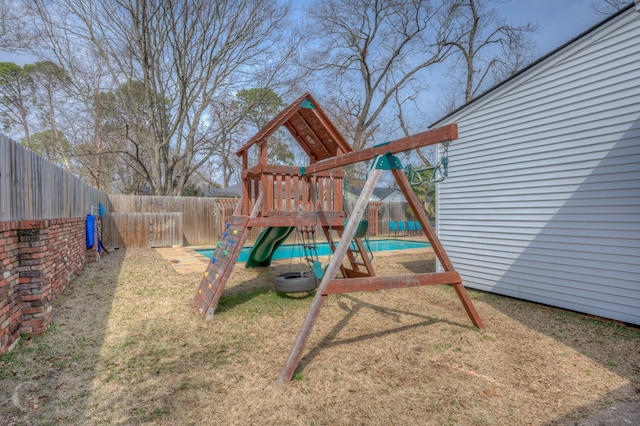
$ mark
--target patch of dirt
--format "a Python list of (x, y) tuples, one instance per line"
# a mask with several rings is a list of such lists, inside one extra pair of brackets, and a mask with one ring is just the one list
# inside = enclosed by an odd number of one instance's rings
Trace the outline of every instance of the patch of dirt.
[(575, 426), (610, 426), (633, 425), (640, 425), (640, 402), (629, 402), (625, 403), (615, 404), (590, 417), (576, 421)]
[[(170, 262), (151, 250), (133, 250), (105, 256), (103, 263), (89, 265), (54, 305), (54, 321), (45, 336), (22, 340), (14, 351), (0, 358), (0, 424), (291, 424), (310, 425), (356, 424), (493, 425), (499, 424), (558, 425), (624, 424), (636, 420), (640, 401), (640, 330), (532, 303), (469, 290), (469, 294), (487, 328), (485, 332), (473, 328), (453, 289), (443, 286), (328, 296), (293, 382), (282, 387), (274, 384), (311, 303), (311, 297), (282, 297), (269, 290), (275, 276), (301, 266), (282, 263), (269, 268), (246, 269), (237, 265), (224, 292), (214, 320), (207, 322), (193, 314), (192, 301), (202, 273), (177, 274)], [(378, 275), (400, 275), (434, 270), (432, 251), (375, 256), (374, 264)]]

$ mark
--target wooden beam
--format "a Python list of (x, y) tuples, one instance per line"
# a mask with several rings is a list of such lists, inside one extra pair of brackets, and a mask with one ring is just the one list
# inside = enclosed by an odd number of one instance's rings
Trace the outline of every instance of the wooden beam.
[(347, 278), (360, 278), (364, 277), (371, 278), (371, 276), (367, 272), (357, 271), (353, 269), (349, 268), (344, 268), (344, 274), (343, 276)]
[(312, 211), (298, 211), (290, 210), (292, 211), (280, 210), (264, 210), (260, 213), (262, 217), (279, 218), (290, 218), (294, 219), (301, 218), (310, 218), (315, 220), (316, 216), (319, 221), (337, 223), (341, 226), (344, 224), (344, 214), (343, 210), (330, 212), (320, 211), (316, 213)]
[[(444, 270), (452, 273), (455, 269), (430, 222), (420, 202), (414, 192), (405, 174), (402, 170), (391, 170), (399, 186), (413, 211), (416, 215), (423, 228), (423, 230), (429, 241)], [(475, 326), (481, 329), (485, 328), (482, 320), (477, 312), (462, 283), (454, 283), (453, 286), (470, 319)]]
[(317, 220), (312, 217), (301, 216), (299, 217), (275, 216), (271, 216), (267, 217), (260, 217), (250, 220), (250, 227), (271, 227), (284, 226), (289, 227), (312, 226), (318, 225), (319, 226), (330, 226), (335, 227), (343, 225), (344, 219), (336, 217), (332, 218), (330, 223), (328, 219), (322, 219), (318, 218)]
[(313, 109), (313, 113), (320, 121), (324, 127), (331, 136), (338, 147), (338, 151), (337, 155), (341, 155), (341, 153), (350, 152), (354, 151), (350, 145), (349, 145), (343, 135), (339, 132), (337, 128), (333, 123), (328, 117), (322, 108), (319, 107), (319, 104), (315, 98), (310, 94), (308, 94), (308, 99), (310, 99), (314, 105), (318, 106)]
[(326, 298), (325, 291), (330, 281), (334, 279), (338, 272), (362, 217), (366, 210), (367, 204), (372, 194), (381, 172), (379, 169), (374, 169), (369, 172), (369, 176), (355, 205), (350, 219), (344, 231), (341, 239), (333, 255), (332, 260), (325, 270), (324, 275), (315, 295), (308, 313), (277, 381), (280, 384), (285, 383), (290, 381), (301, 358), (305, 347)]
[[(317, 146), (324, 154), (325, 158), (332, 157), (331, 153), (320, 137), (309, 124), (302, 114), (298, 111), (296, 115), (305, 128), (305, 130), (312, 136), (310, 136), (314, 141), (313, 145)], [(310, 151), (313, 152), (314, 150), (311, 143), (300, 135), (299, 139), (304, 143), (308, 145)], [(314, 114), (315, 118), (319, 115)]]
[(242, 207), (240, 210), (241, 213), (248, 216), (252, 197), (251, 188), (251, 180), (245, 179), (242, 182), (242, 188), (241, 203)]
[(306, 167), (305, 174), (310, 174), (372, 159), (378, 155), (392, 154), (406, 151), (455, 139), (458, 137), (457, 124), (450, 124), (445, 126), (399, 139), (391, 142), (385, 145), (368, 148), (359, 151), (347, 153), (341, 156), (319, 161)]
[[(259, 164), (251, 168), (241, 171), (241, 176), (244, 180), (245, 177), (258, 177), (265, 173), (271, 174), (296, 175), (300, 175), (300, 167), (296, 166), (288, 166), (265, 164)], [(332, 174), (334, 178), (339, 177), (344, 177), (344, 170), (338, 169), (331, 172), (327, 171), (316, 173), (317, 176), (321, 176), (330, 177)]]
[(289, 132), (309, 158), (313, 157), (313, 154), (308, 144), (303, 139), (302, 135), (300, 135), (295, 127), (293, 127), (289, 121), (284, 123), (284, 126)]
[[(337, 148), (336, 156), (340, 156), (345, 152), (351, 152), (352, 148), (346, 141), (343, 136), (339, 132), (335, 126), (328, 118), (321, 109), (315, 107), (312, 111), (314, 115), (321, 123), (323, 127), (329, 134), (334, 143), (336, 144)], [(334, 154), (329, 153), (330, 157)]]
[(361, 291), (372, 291), (395, 288), (407, 288), (421, 286), (450, 284), (461, 283), (461, 278), (457, 272), (443, 272), (439, 273), (421, 274), (398, 276), (338, 279), (335, 279), (330, 282), (325, 290), (325, 294), (337, 294)]

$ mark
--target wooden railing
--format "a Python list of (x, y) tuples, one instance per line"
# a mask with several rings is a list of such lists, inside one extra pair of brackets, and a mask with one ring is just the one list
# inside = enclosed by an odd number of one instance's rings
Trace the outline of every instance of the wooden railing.
[(263, 199), (260, 213), (258, 217), (311, 217), (315, 215), (342, 217), (344, 203), (343, 184), (344, 173), (342, 170), (329, 172), (323, 172), (311, 175), (301, 175), (299, 167), (275, 166), (266, 165), (247, 170), (243, 174), (244, 179), (242, 215), (250, 215), (259, 194), (263, 192)]

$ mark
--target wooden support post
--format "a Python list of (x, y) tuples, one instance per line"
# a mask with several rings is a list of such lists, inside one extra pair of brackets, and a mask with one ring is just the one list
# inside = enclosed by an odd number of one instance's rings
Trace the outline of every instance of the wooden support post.
[(301, 358), (305, 347), (326, 298), (325, 290), (329, 282), (335, 278), (349, 247), (351, 240), (355, 234), (380, 175), (381, 170), (377, 169), (370, 170), (369, 176), (357, 201), (350, 218), (330, 263), (325, 272), (322, 280), (317, 290), (308, 313), (296, 339), (293, 347), (277, 380), (279, 384), (286, 383), (290, 381)]
[(357, 163), (371, 159), (378, 155), (393, 154), (443, 142), (458, 139), (457, 124), (451, 124), (414, 135), (408, 136), (385, 144), (347, 153), (343, 155), (330, 158), (311, 164), (306, 167), (306, 174), (312, 174), (326, 170), (333, 169), (347, 165)]
[[(400, 188), (404, 194), (412, 210), (417, 216), (426, 236), (431, 244), (438, 259), (442, 265), (444, 270), (452, 273), (455, 269), (446, 252), (429, 221), (423, 208), (420, 202), (417, 198), (403, 170), (391, 170)], [(478, 314), (462, 283), (458, 282), (452, 284), (469, 317), (474, 325), (481, 329), (485, 328), (482, 320)]]
[(252, 193), (251, 190), (251, 180), (245, 179), (242, 183), (242, 192), (240, 204), (241, 205), (240, 210), (240, 214), (247, 215), (250, 209)]
[[(237, 216), (241, 214), (243, 203), (243, 199), (241, 195), (241, 198), (239, 202), (237, 204), (234, 210), (232, 215)], [(224, 224), (223, 225), (224, 227)]]

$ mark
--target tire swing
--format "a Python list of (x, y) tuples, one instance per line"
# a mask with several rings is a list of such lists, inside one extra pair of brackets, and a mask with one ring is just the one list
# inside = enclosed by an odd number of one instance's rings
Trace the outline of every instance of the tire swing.
[[(286, 273), (276, 276), (275, 280), (272, 287), (275, 292), (284, 294), (289, 293), (302, 293), (309, 292), (317, 288), (318, 284), (315, 274), (311, 271), (303, 271), (302, 268), (299, 272), (291, 271), (291, 263), (293, 259), (293, 252), (296, 245), (295, 239), (292, 248), (292, 254), (290, 258), (291, 259), (289, 267), (290, 271)], [(296, 240), (298, 231), (300, 230), (296, 230)]]
[(275, 290), (280, 293), (295, 293), (308, 292), (314, 290), (318, 284), (315, 275), (310, 272), (287, 272), (276, 277), (274, 287)]

